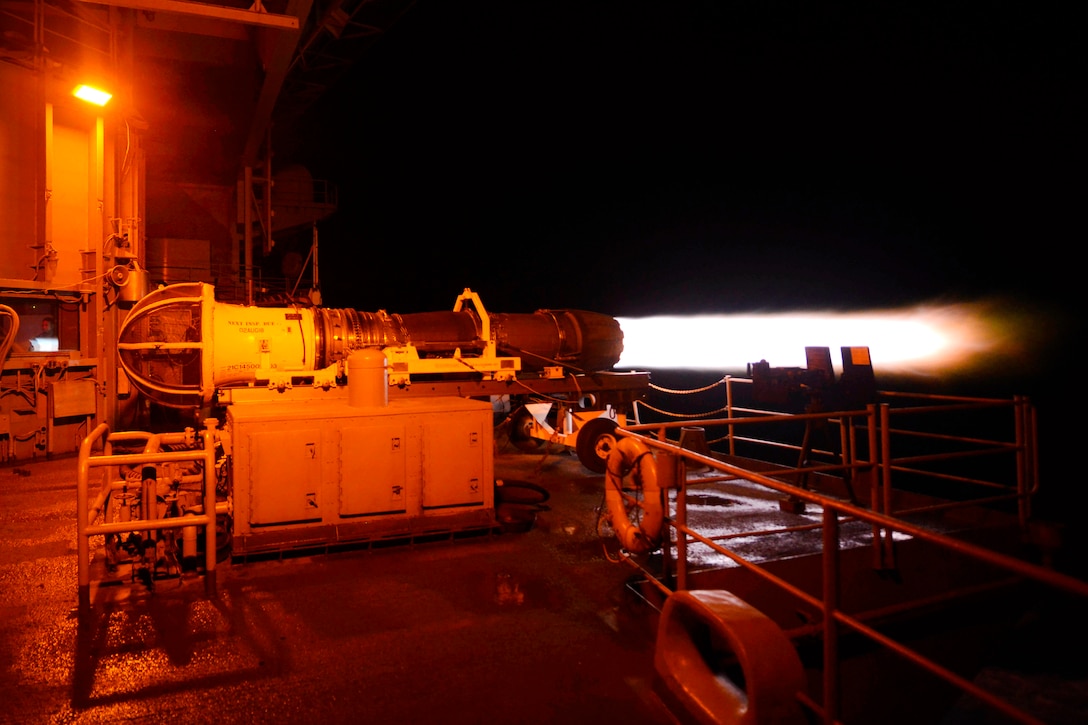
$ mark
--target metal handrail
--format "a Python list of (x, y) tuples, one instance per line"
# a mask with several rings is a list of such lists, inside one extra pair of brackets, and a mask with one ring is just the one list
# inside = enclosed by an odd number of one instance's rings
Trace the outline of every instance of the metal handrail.
[[(863, 617), (848, 614), (839, 608), (838, 596), (839, 580), (840, 522), (847, 518), (872, 525), (875, 562), (879, 564), (890, 549), (893, 532), (904, 534), (1006, 572), (1012, 578), (1029, 580), (1088, 600), (1088, 582), (965, 541), (940, 534), (891, 515), (891, 472), (898, 468), (891, 454), (891, 409), (885, 404), (862, 411), (836, 412), (831, 415), (842, 420), (860, 417), (870, 438), (870, 460), (858, 461), (845, 455), (840, 471), (882, 470), (882, 479), (872, 478), (872, 510), (780, 480), (783, 473), (793, 474), (803, 469), (776, 469), (774, 477), (685, 449), (667, 440), (667, 429), (692, 425), (691, 420), (680, 423), (641, 424), (616, 431), (621, 436), (636, 436), (648, 446), (683, 463), (676, 491), (676, 515), (664, 517), (667, 525), (676, 530), (675, 589), (688, 588), (687, 542), (699, 542), (759, 577), (763, 581), (824, 612), (821, 629), (824, 643), (823, 702), (817, 703), (803, 693), (799, 698), (804, 705), (818, 712), (826, 723), (837, 722), (840, 715), (838, 644), (840, 627), (859, 633), (1019, 722), (1037, 722), (1032, 716), (901, 643), (895, 641), (866, 624)], [(821, 522), (812, 526), (822, 528), (822, 596), (815, 597), (721, 544), (724, 537), (707, 538), (687, 525), (686, 505), (687, 469), (689, 465), (710, 469), (714, 473), (755, 483), (797, 500), (822, 508)], [(1034, 413), (1024, 400), (1016, 400), (1016, 423), (1017, 487), (1012, 496), (1021, 501), (1020, 514), (1025, 514), (1030, 495), (1037, 490)], [(652, 584), (669, 595), (668, 573), (660, 580), (629, 555), (622, 559), (647, 575)], [(734, 427), (750, 423), (752, 419), (731, 417), (701, 423)], [(1008, 500), (1009, 496), (995, 496), (982, 501)], [(979, 505), (978, 499), (953, 505)], [(782, 533), (774, 530), (753, 533)], [(980, 401), (989, 406), (994, 401)]]
[[(726, 391), (725, 417), (642, 423), (637, 408), (635, 417), (639, 424), (627, 428), (634, 431), (649, 430), (666, 431), (693, 426), (727, 429), (724, 437), (715, 441), (726, 446), (730, 455), (736, 455), (736, 444), (748, 444), (768, 450), (797, 452), (803, 449), (797, 442), (742, 435), (739, 431), (757, 424), (821, 421), (840, 426), (843, 448), (842, 463), (820, 467), (782, 466), (779, 477), (797, 476), (817, 472), (855, 476), (880, 465), (883, 478), (890, 480), (892, 473), (909, 474), (986, 488), (1004, 490), (1006, 500), (1016, 502), (1023, 524), (1030, 514), (1030, 499), (1038, 490), (1038, 460), (1035, 454), (1037, 439), (1034, 408), (1026, 398), (1005, 399), (888, 391), (877, 391), (877, 398), (886, 402), (873, 404), (881, 414), (872, 419), (862, 410), (834, 411), (798, 414), (739, 406), (736, 401), (735, 386), (751, 384), (752, 379), (726, 376), (721, 381)], [(1012, 409), (1012, 429), (1016, 438), (1010, 441), (919, 431), (891, 423), (941, 414)], [(1002, 455), (1017, 457), (1015, 484), (1004, 484), (931, 471), (916, 467), (922, 463)], [(894, 460), (888, 456), (879, 461), (875, 458), (882, 446), (890, 447), (891, 439), (923, 438), (961, 445), (960, 449), (922, 456), (901, 456)], [(868, 435), (869, 461), (847, 460), (846, 449), (857, 450), (852, 437), (859, 434)], [(822, 456), (837, 455), (827, 451), (811, 450), (811, 454)], [(963, 505), (975, 505), (978, 500), (968, 500)], [(891, 511), (889, 498), (883, 511)], [(896, 407), (885, 401), (896, 401)]]
[[(150, 442), (144, 452), (131, 454), (111, 454), (110, 449), (112, 441), (133, 440), (133, 434), (119, 433), (111, 436), (108, 424), (102, 423), (82, 441), (78, 456), (77, 493), (78, 608), (81, 619), (87, 616), (91, 610), (90, 591), (90, 538), (99, 535), (137, 531), (177, 529), (193, 526), (205, 526), (205, 567), (204, 578), (206, 595), (213, 598), (216, 594), (216, 528), (215, 427), (217, 423), (213, 418), (205, 421), (202, 448), (160, 452), (155, 444)], [(128, 464), (137, 465), (181, 462), (185, 461), (203, 461), (203, 514), (167, 519), (149, 519), (110, 523), (95, 523), (102, 514), (106, 500), (113, 486), (108, 484), (102, 486), (93, 506), (90, 505), (89, 480), (93, 468), (110, 468)], [(105, 455), (91, 455), (100, 444), (105, 451)]]

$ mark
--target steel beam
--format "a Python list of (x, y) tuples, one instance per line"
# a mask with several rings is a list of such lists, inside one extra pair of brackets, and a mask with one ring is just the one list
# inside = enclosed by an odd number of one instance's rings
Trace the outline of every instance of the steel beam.
[(295, 16), (267, 12), (257, 3), (249, 9), (241, 9), (218, 5), (180, 0), (82, 0), (86, 2), (152, 12), (173, 13), (288, 30), (298, 30), (300, 26), (299, 18)]

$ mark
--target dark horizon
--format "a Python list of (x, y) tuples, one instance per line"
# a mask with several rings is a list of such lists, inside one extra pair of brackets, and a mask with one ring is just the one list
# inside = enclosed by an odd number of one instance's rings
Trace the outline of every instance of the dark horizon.
[[(892, 306), (936, 299), (966, 300), (996, 294), (1042, 304), (1064, 304), (1072, 277), (1058, 250), (1079, 238), (1084, 225), (1075, 215), (1080, 155), (1082, 52), (1075, 43), (1079, 23), (1055, 8), (860, 8), (725, 8), (702, 2), (593, 4), (561, 17), (553, 5), (480, 2), (454, 6), (419, 1), (319, 107), (294, 159), (340, 186), (340, 211), (321, 226), (325, 295), (334, 304), (412, 311), (444, 308), (467, 285), (495, 309), (518, 311), (546, 306), (593, 309), (619, 316), (746, 309)], [(342, 252), (366, 260), (365, 285), (358, 285), (359, 270), (334, 262)]]

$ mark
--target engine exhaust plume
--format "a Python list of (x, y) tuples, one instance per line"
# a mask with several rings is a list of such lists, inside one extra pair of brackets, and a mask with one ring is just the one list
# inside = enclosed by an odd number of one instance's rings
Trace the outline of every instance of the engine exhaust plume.
[(829, 312), (809, 311), (761, 313), (657, 316), (637, 318), (618, 318), (624, 337), (624, 348), (617, 368), (717, 370), (744, 369), (748, 363), (766, 360), (775, 365), (805, 367), (805, 346), (824, 346), (834, 350), (846, 346), (867, 346), (876, 369), (896, 374), (927, 375), (966, 373), (973, 367), (991, 363), (995, 356), (1016, 357), (1023, 355), (1022, 323), (998, 311), (992, 303), (966, 303), (958, 304), (930, 304), (898, 309), (855, 312)]

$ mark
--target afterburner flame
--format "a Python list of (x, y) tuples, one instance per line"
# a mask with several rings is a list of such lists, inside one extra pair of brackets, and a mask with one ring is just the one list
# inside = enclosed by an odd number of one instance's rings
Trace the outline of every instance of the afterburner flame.
[(894, 310), (846, 313), (826, 312), (760, 313), (618, 318), (624, 335), (624, 348), (617, 368), (682, 369), (743, 369), (749, 363), (765, 360), (778, 367), (806, 366), (805, 346), (830, 347), (837, 367), (839, 362), (839, 348), (846, 346), (868, 346), (874, 365), (884, 371), (931, 374), (964, 369), (980, 356), (995, 354), (1004, 343), (1005, 336), (980, 305), (921, 306)]

